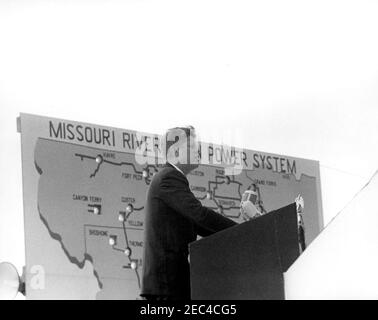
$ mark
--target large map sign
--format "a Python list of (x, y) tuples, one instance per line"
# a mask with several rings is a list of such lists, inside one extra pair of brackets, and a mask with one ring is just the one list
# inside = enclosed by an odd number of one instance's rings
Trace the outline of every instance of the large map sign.
[[(25, 114), (20, 114), (19, 129), (21, 133), (26, 256), (26, 295), (30, 299), (138, 299), (141, 282), (145, 197), (149, 184), (164, 162), (158, 154), (152, 159), (147, 146), (159, 146), (160, 136), (127, 130)], [(201, 143), (201, 154), (207, 161), (188, 175), (191, 190), (202, 203), (239, 223), (244, 221), (239, 209), (242, 193), (253, 185), (258, 186), (264, 208), (268, 212), (292, 203), (299, 193), (305, 199), (304, 218), (307, 245), (319, 234), (323, 226), (320, 187), (319, 165), (317, 161), (308, 160), (249, 150), (230, 149), (210, 143)], [(230, 171), (230, 158), (242, 170)], [(147, 154), (150, 161), (140, 161), (141, 154)]]

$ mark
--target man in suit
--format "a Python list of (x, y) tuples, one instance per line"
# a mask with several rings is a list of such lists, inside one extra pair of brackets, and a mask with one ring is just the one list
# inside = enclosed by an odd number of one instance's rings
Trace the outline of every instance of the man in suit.
[(163, 168), (154, 176), (147, 193), (143, 261), (143, 268), (141, 296), (151, 300), (175, 300), (190, 299), (190, 271), (188, 257), (188, 243), (195, 241), (198, 235), (206, 236), (237, 224), (235, 222), (203, 206), (191, 191), (186, 176), (190, 171), (198, 167), (199, 163), (198, 143), (196, 137), (194, 127), (181, 127), (168, 130), (165, 136), (167, 162)]

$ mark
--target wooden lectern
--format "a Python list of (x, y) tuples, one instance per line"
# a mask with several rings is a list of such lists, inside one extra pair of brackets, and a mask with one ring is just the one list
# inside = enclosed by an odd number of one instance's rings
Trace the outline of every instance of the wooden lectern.
[(190, 244), (191, 288), (191, 298), (195, 300), (203, 299), (208, 300), (242, 300), (263, 299), (276, 300), (285, 298), (283, 273), (289, 268), (299, 255), (298, 230), (296, 203), (287, 206), (269, 213), (257, 218), (222, 231), (208, 237), (201, 239)]

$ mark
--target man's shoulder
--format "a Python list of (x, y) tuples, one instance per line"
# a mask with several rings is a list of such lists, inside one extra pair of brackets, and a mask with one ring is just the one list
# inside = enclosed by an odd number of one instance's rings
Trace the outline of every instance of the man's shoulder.
[(186, 180), (186, 177), (180, 172), (175, 168), (171, 166), (166, 166), (162, 169), (161, 169), (159, 173), (162, 178), (180, 178)]
[(176, 169), (171, 166), (167, 165), (166, 165), (162, 167), (156, 175), (156, 176), (161, 177), (163, 177), (171, 174), (172, 172), (177, 171)]
[(180, 181), (185, 183), (187, 182), (187, 178), (180, 172), (175, 168), (173, 166), (167, 165), (160, 169), (159, 171), (154, 177), (155, 183), (161, 184), (160, 183), (160, 182), (169, 181), (175, 181), (179, 182)]

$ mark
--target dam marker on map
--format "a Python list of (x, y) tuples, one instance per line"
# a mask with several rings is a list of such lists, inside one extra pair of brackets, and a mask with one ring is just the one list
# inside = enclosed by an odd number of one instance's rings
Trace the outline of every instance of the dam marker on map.
[(112, 246), (116, 245), (117, 241), (117, 236), (110, 236), (109, 239), (109, 245)]
[(88, 204), (88, 212), (93, 214), (96, 215), (100, 215), (101, 213), (102, 206), (98, 204)]
[(126, 212), (129, 214), (131, 214), (134, 210), (134, 208), (132, 204), (128, 204), (126, 208)]
[(126, 256), (130, 257), (132, 252), (130, 248), (128, 248), (130, 247), (126, 248), (124, 252)]

